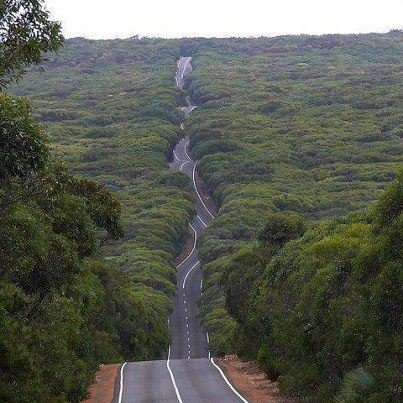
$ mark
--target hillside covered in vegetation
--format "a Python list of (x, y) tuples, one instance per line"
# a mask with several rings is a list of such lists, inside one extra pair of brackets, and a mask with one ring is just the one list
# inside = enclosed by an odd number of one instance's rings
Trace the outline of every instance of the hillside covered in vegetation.
[[(193, 71), (188, 80), (187, 89), (194, 102), (199, 105), (188, 121), (192, 155), (199, 160), (198, 169), (220, 207), (219, 216), (208, 229), (202, 240), (202, 256), (204, 274), (203, 317), (215, 353), (237, 352), (249, 358), (259, 359), (273, 379), (281, 375), (283, 389), (291, 394), (327, 399), (338, 391), (345, 374), (362, 366), (377, 380), (372, 382), (382, 389), (381, 399), (395, 401), (400, 393), (398, 351), (402, 341), (401, 320), (397, 307), (401, 306), (401, 291), (402, 206), (401, 179), (378, 202), (378, 210), (390, 210), (383, 216), (362, 213), (333, 221), (329, 219), (365, 209), (378, 199), (387, 185), (394, 180), (402, 157), (402, 88), (400, 74), (403, 58), (403, 34), (397, 31), (386, 34), (310, 36), (219, 40), (187, 40), (182, 45), (183, 52), (192, 56)], [(301, 239), (287, 243), (289, 239), (301, 237), (309, 229)]]
[[(177, 106), (181, 101), (173, 80), (180, 48), (177, 43), (160, 40), (91, 41), (77, 39), (67, 41), (58, 54), (47, 53), (45, 62), (27, 72), (26, 76), (8, 90), (21, 98), (2, 94), (0, 101), (1, 136), (0, 141), (0, 230), (0, 362), (0, 401), (78, 401), (83, 397), (100, 363), (156, 359), (163, 357), (169, 345), (169, 331), (167, 323), (176, 284), (175, 258), (188, 231), (187, 224), (194, 210), (188, 179), (183, 175), (169, 173), (168, 164), (172, 148), (179, 138), (181, 113)], [(18, 71), (8, 79), (7, 65), (14, 43), (10, 40), (9, 49), (1, 47), (4, 84), (9, 84), (24, 73), (24, 64), (39, 63), (46, 45), (38, 44), (39, 53), (30, 60), (18, 61)], [(27, 18), (47, 18), (38, 2), (37, 16), (27, 13)], [(49, 29), (58, 35), (58, 26), (49, 22)], [(55, 37), (54, 51), (60, 46), (61, 36)]]
[(99, 181), (114, 192), (123, 206), (123, 226), (125, 233), (123, 240), (105, 245), (102, 249), (108, 261), (130, 277), (132, 297), (136, 300), (142, 313), (142, 319), (136, 324), (128, 324), (125, 335), (125, 358), (135, 360), (159, 358), (169, 345), (168, 316), (171, 310), (171, 297), (175, 294), (176, 274), (173, 259), (180, 252), (182, 240), (187, 234), (187, 224), (194, 210), (188, 179), (183, 175), (170, 173), (167, 161), (181, 133), (179, 125), (181, 117), (179, 93), (175, 86), (174, 78), (179, 49), (178, 44), (162, 40), (136, 40), (90, 41), (82, 39), (74, 39), (66, 42), (62, 51), (42, 66), (44, 71), (33, 70), (14, 91), (21, 96), (30, 96), (37, 115), (51, 135), (54, 153), (65, 160), (77, 174)]

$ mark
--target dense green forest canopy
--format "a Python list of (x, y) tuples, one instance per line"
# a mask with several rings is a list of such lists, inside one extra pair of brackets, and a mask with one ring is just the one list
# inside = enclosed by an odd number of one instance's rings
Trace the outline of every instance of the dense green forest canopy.
[[(34, 71), (14, 90), (20, 95), (30, 94), (36, 113), (51, 134), (54, 145), (54, 153), (66, 160), (75, 172), (102, 183), (115, 192), (124, 206), (123, 217), (126, 234), (123, 240), (106, 246), (102, 249), (108, 256), (108, 261), (129, 273), (135, 285), (134, 290), (158, 318), (159, 335), (153, 351), (146, 350), (139, 358), (157, 357), (168, 345), (168, 331), (166, 320), (171, 307), (170, 298), (175, 292), (175, 270), (173, 259), (179, 252), (182, 239), (187, 233), (187, 223), (193, 211), (193, 201), (186, 177), (181, 174), (173, 174), (169, 172), (167, 160), (181, 133), (180, 127), (181, 113), (177, 105), (182, 101), (173, 81), (179, 49), (177, 43), (160, 40), (137, 40), (92, 41), (81, 39), (68, 40), (61, 54), (52, 58), (43, 66), (44, 72)], [(136, 354), (142, 349), (137, 345)]]
[(176, 44), (161, 40), (141, 40), (89, 41), (82, 39), (68, 40), (61, 54), (51, 59), (43, 66), (44, 72), (34, 71), (15, 90), (20, 95), (30, 94), (36, 113), (51, 134), (54, 143), (53, 152), (69, 163), (74, 172), (99, 181), (115, 192), (125, 207), (124, 216), (126, 234), (123, 242), (105, 246), (104, 250), (108, 255), (108, 260), (128, 271), (137, 285), (136, 290), (158, 312), (161, 323), (161, 336), (167, 341), (166, 317), (170, 306), (169, 297), (174, 294), (175, 276), (173, 257), (180, 251), (180, 242), (186, 232), (186, 225), (193, 210), (193, 204), (187, 181), (181, 174), (170, 174), (167, 163), (173, 146), (179, 138), (181, 113), (177, 106), (181, 98), (173, 80), (179, 48)]
[[(77, 39), (67, 41), (57, 55), (46, 53), (46, 62), (33, 69), (10, 91), (31, 101), (2, 94), (0, 101), (1, 138), (0, 143), (0, 206), (0, 265), (1, 269), (0, 306), (0, 401), (48, 401), (53, 399), (77, 401), (84, 397), (99, 363), (106, 363), (161, 358), (169, 344), (168, 318), (176, 280), (174, 258), (179, 252), (194, 208), (188, 180), (183, 174), (170, 174), (167, 161), (180, 133), (179, 123), (182, 117), (178, 105), (182, 101), (173, 80), (179, 51), (179, 43), (160, 40), (91, 41)], [(23, 38), (2, 42), (2, 60), (14, 51), (15, 62), (12, 68), (3, 63), (4, 83), (20, 77), (27, 65), (41, 62), (44, 51), (57, 49), (58, 25), (46, 20), (47, 16), (40, 2), (26, 2), (27, 12), (20, 21), (26, 30)], [(43, 23), (43, 37), (37, 37), (35, 44), (30, 36), (30, 23), (36, 19), (38, 28)], [(13, 11), (2, 15), (12, 21)], [(16, 50), (13, 42), (23, 43), (28, 42)]]
[(126, 306), (128, 321), (137, 321), (139, 315), (133, 301), (128, 298), (127, 277), (96, 259), (100, 240), (122, 236), (121, 207), (116, 198), (98, 183), (72, 175), (61, 161), (51, 159), (45, 136), (38, 124), (31, 118), (28, 101), (0, 94), (0, 107), (1, 146), (0, 227), (0, 401), (48, 401), (54, 398), (76, 400), (85, 395), (86, 388), (100, 361), (121, 358), (120, 332), (125, 328), (116, 316)]
[[(367, 212), (322, 222), (312, 227), (301, 237), (303, 231), (296, 216), (282, 212), (272, 213), (257, 242), (243, 247), (222, 264), (224, 275), (221, 282), (226, 296), (226, 306), (239, 325), (236, 346), (239, 353), (259, 360), (271, 377), (280, 379), (282, 389), (296, 396), (327, 400), (338, 393), (340, 401), (401, 401), (401, 386), (402, 307), (403, 177), (402, 170), (397, 180), (384, 192), (374, 208)], [(284, 234), (279, 242), (278, 233)]]
[[(191, 140), (191, 153), (199, 162), (199, 171), (220, 207), (220, 214), (203, 236), (201, 257), (204, 264), (203, 318), (215, 353), (237, 352), (250, 358), (259, 359), (273, 379), (281, 375), (283, 389), (294, 395), (328, 399), (337, 391), (345, 374), (352, 370), (345, 380), (354, 394), (354, 379), (371, 379), (375, 401), (396, 400), (399, 393), (398, 363), (397, 354), (402, 341), (400, 317), (394, 307), (401, 306), (401, 244), (401, 179), (395, 184), (394, 203), (400, 206), (396, 211), (394, 236), (380, 246), (391, 222), (386, 222), (375, 231), (372, 218), (346, 218), (341, 221), (317, 222), (364, 209), (374, 203), (388, 184), (395, 179), (402, 157), (403, 113), (401, 72), (403, 61), (403, 34), (399, 30), (385, 34), (304, 36), (248, 39), (190, 39), (182, 43), (182, 52), (192, 56), (193, 71), (187, 83), (187, 90), (198, 107), (189, 119), (187, 125)], [(298, 244), (285, 242), (301, 235), (305, 226), (312, 227)], [(378, 204), (380, 210), (393, 191), (389, 190)]]

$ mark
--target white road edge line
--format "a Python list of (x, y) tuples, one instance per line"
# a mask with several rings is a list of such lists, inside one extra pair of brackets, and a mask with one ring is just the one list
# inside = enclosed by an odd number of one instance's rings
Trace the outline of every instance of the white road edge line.
[(188, 144), (186, 144), (184, 148), (185, 153), (187, 157), (189, 160), (190, 162), (191, 160), (191, 159), (187, 151), (187, 148)]
[(186, 161), (183, 163), (182, 164), (180, 167), (180, 170), (181, 172), (184, 166), (185, 165), (190, 162), (192, 161), (189, 160), (187, 161)]
[(122, 366), (120, 372), (120, 389), (119, 394), (118, 403), (120, 403), (122, 402), (123, 390), (123, 372), (125, 365), (126, 367), (127, 362), (125, 362)]
[(240, 398), (242, 402), (247, 403), (248, 403), (248, 401), (240, 395), (238, 391), (234, 388), (225, 375), (219, 366), (214, 362), (213, 358), (210, 358), (211, 363), (216, 367), (225, 381), (233, 392)]
[(179, 159), (174, 149), (173, 151), (174, 156), (179, 162)]
[(202, 199), (200, 194), (197, 188), (197, 186), (195, 180), (195, 172), (197, 163), (196, 162), (193, 168), (193, 181), (194, 187), (199, 198), (202, 204), (206, 210), (213, 219), (215, 218), (214, 216), (207, 207)]
[(175, 380), (174, 376), (169, 364), (170, 360), (170, 345), (169, 348), (168, 357), (166, 365), (168, 370), (170, 374), (171, 380), (173, 384), (176, 394), (179, 403), (183, 403), (177, 386)]
[(207, 225), (198, 214), (197, 217), (206, 228), (207, 226)]
[[(187, 273), (184, 279), (183, 284), (183, 290), (185, 287), (187, 278), (194, 268), (199, 264), (200, 264), (200, 261), (197, 261), (190, 269)], [(186, 308), (185, 309), (186, 311)]]
[(189, 225), (193, 231), (195, 236), (194, 243), (193, 247), (190, 253), (181, 263), (177, 265), (177, 268), (179, 268), (183, 263), (189, 259), (189, 258), (193, 253), (195, 249), (197, 241), (197, 233), (193, 226), (189, 223)]

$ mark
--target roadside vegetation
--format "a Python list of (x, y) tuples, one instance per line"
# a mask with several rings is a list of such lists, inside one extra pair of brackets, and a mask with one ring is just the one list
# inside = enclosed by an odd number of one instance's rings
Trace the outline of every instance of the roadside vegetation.
[(99, 364), (161, 358), (169, 345), (168, 317), (176, 280), (174, 258), (180, 251), (194, 207), (188, 180), (184, 175), (169, 173), (167, 159), (180, 135), (180, 95), (173, 81), (179, 49), (177, 42), (133, 38), (126, 40), (107, 41), (67, 40), (61, 50), (62, 38), (59, 25), (50, 21), (41, 1), (15, 2), (5, 3), (0, 10), (0, 21), (4, 33), (0, 47), (0, 84), (15, 95), (0, 92), (0, 401), (78, 401), (83, 398)]
[(100, 182), (113, 192), (123, 206), (122, 219), (125, 232), (123, 239), (102, 245), (101, 250), (109, 263), (129, 276), (132, 296), (138, 303), (143, 316), (142, 321), (127, 328), (124, 359), (143, 360), (159, 358), (167, 350), (169, 343), (168, 317), (171, 311), (171, 297), (175, 294), (176, 276), (174, 257), (179, 254), (184, 239), (188, 233), (187, 225), (194, 210), (192, 194), (187, 177), (180, 173), (170, 173), (167, 160), (172, 154), (172, 149), (181, 135), (180, 122), (183, 116), (179, 107), (181, 94), (175, 87), (174, 78), (179, 49), (176, 43), (155, 39), (136, 39), (105, 41), (91, 41), (78, 38), (66, 41), (62, 51), (42, 65), (44, 71), (32, 71), (13, 90), (20, 96), (30, 95), (36, 114), (51, 135), (55, 155), (64, 159), (75, 173)]
[(280, 378), (282, 389), (291, 395), (326, 400), (339, 394), (340, 401), (398, 401), (402, 399), (400, 373), (402, 333), (402, 319), (399, 311), (402, 305), (402, 181), (395, 178), (402, 161), (402, 88), (399, 73), (402, 67), (403, 33), (395, 31), (386, 34), (309, 36), (245, 39), (190, 39), (182, 43), (182, 53), (192, 55), (193, 71), (185, 85), (194, 102), (199, 105), (187, 122), (192, 156), (199, 160), (198, 169), (220, 208), (219, 216), (206, 231), (202, 239), (201, 256), (203, 264), (204, 282), (202, 313), (215, 355), (236, 352), (245, 357), (259, 360), (273, 380)]

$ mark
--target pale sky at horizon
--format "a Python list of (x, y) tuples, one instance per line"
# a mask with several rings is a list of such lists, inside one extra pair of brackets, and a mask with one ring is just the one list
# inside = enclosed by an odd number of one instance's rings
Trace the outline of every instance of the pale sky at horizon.
[(201, 0), (197, 2), (187, 2), (176, 0), (113, 0), (46, 0), (47, 9), (51, 12), (52, 18), (62, 22), (63, 32), (67, 38), (81, 36), (92, 39), (125, 38), (135, 35), (158, 37), (192, 37), (196, 36), (215, 37), (244, 36), (273, 36), (287, 34), (362, 33), (375, 32), (386, 32), (390, 30), (403, 28), (403, 0), (338, 0), (333, 1), (319, 0), (250, 0), (246, 1), (214, 0)]

